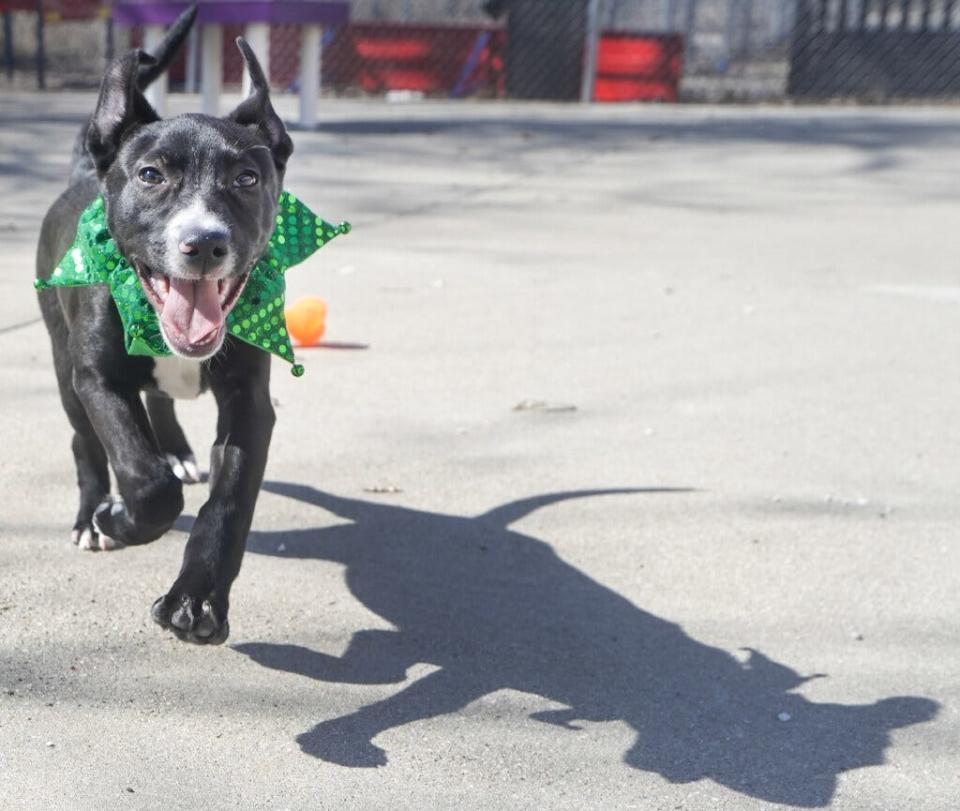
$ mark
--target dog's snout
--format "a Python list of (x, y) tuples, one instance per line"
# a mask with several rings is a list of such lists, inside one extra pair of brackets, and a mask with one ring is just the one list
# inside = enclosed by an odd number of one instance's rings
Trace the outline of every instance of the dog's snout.
[(207, 268), (213, 267), (222, 263), (229, 253), (228, 240), (228, 233), (221, 231), (208, 231), (189, 234), (181, 238), (179, 245), (180, 252), (188, 263)]

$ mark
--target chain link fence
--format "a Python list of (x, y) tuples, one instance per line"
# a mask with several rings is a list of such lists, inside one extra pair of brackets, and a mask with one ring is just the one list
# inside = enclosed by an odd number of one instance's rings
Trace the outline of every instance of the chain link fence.
[[(587, 96), (600, 101), (757, 101), (850, 99), (869, 102), (917, 99), (953, 100), (960, 97), (960, 0), (350, 0), (350, 24), (326, 29), (322, 39), (322, 93), (329, 95), (354, 96), (544, 99), (570, 102)], [(3, 86), (95, 87), (109, 54), (143, 43), (143, 31), (111, 25), (110, 6), (91, 0), (0, 0), (3, 17)], [(273, 25), (270, 32), (269, 74), (278, 91), (297, 90), (301, 29), (294, 25)], [(194, 37), (169, 74), (173, 88), (196, 89), (199, 37)], [(242, 65), (232, 43), (243, 27), (224, 25), (224, 79), (227, 86), (240, 83)]]
[(44, 5), (33, 0), (0, 0), (2, 16), (2, 59), (0, 87), (28, 88), (49, 85), (58, 88), (85, 88), (97, 85), (103, 72), (110, 35), (109, 8), (96, 0), (49, 0)]

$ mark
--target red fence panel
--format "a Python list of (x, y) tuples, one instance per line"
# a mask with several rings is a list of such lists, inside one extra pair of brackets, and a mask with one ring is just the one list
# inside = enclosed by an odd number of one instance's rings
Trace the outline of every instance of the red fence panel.
[(323, 84), (340, 90), (354, 88), (370, 93), (380, 93), (392, 90), (413, 90), (427, 94), (464, 95), (471, 91), (487, 95), (499, 95), (502, 89), (502, 73), (505, 32), (501, 29), (482, 26), (440, 26), (397, 24), (355, 23), (340, 29), (325, 50), (323, 56)]

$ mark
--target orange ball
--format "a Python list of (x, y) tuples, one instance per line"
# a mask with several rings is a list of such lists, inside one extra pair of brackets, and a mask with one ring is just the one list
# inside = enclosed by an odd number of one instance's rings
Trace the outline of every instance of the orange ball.
[(285, 317), (288, 331), (300, 346), (313, 346), (319, 342), (325, 331), (325, 320), (327, 309), (324, 301), (316, 297), (305, 297), (299, 299), (290, 307), (285, 310)]

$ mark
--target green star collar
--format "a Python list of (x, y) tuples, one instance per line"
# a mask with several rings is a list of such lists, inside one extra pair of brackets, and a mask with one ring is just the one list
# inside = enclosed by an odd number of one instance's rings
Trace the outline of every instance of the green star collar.
[[(297, 376), (303, 375), (303, 367), (295, 363), (284, 315), (285, 271), (304, 260), (336, 236), (350, 232), (350, 223), (343, 222), (335, 226), (316, 216), (292, 194), (285, 191), (280, 195), (275, 229), (264, 254), (254, 266), (244, 289), (226, 320), (228, 334), (257, 348), (274, 354), (292, 364), (292, 373)], [(161, 333), (158, 316), (148, 300), (134, 269), (118, 249), (108, 230), (103, 199), (99, 197), (84, 210), (80, 217), (75, 240), (49, 279), (36, 279), (35, 286), (39, 291), (57, 286), (109, 285), (124, 328), (126, 350), (130, 355), (166, 356), (172, 354)]]

